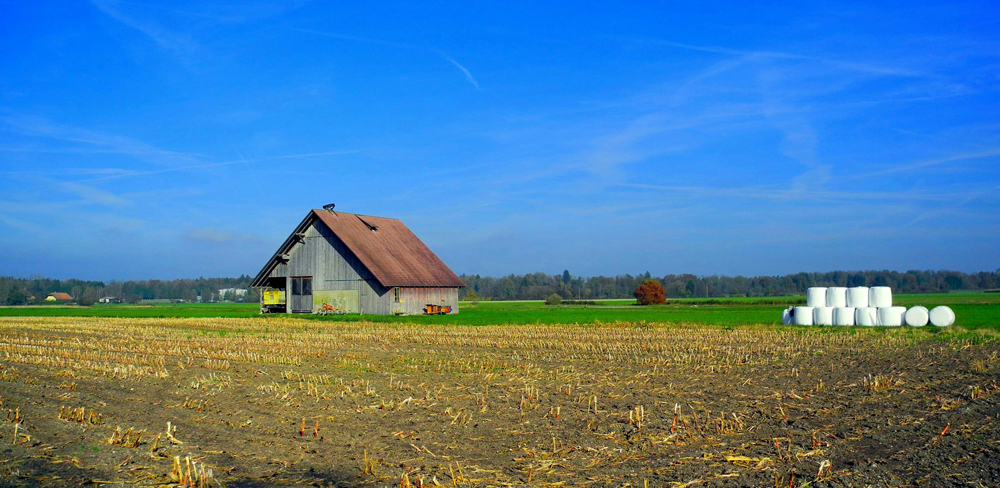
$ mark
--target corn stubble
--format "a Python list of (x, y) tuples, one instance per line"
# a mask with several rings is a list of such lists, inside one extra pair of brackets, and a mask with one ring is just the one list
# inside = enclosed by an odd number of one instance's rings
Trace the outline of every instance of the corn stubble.
[[(999, 388), (995, 338), (942, 340), (908, 330), (837, 333), (758, 327), (736, 328), (621, 323), (596, 326), (508, 326), (474, 327), (312, 322), (286, 318), (210, 319), (5, 318), (0, 319), (0, 379), (18, 389), (0, 399), (10, 404), (1, 434), (16, 449), (41, 453), (62, 469), (95, 473), (91, 478), (188, 487), (224, 486), (226, 482), (275, 485), (299, 483), (416, 486), (598, 485), (689, 486), (711, 483), (789, 486), (808, 484), (855, 485), (873, 483), (892, 470), (893, 459), (932, 454), (954, 436), (991, 441), (1000, 417), (958, 418), (961, 412), (982, 407)], [(866, 440), (900, 432), (915, 432), (912, 442), (903, 437), (892, 452), (862, 452)], [(59, 423), (25, 421), (27, 399), (48, 388), (58, 392), (30, 405), (32, 414)], [(882, 456), (880, 469), (859, 469), (853, 459)], [(97, 449), (55, 442), (69, 432)], [(894, 473), (932, 481), (937, 475), (928, 468), (924, 474)]]

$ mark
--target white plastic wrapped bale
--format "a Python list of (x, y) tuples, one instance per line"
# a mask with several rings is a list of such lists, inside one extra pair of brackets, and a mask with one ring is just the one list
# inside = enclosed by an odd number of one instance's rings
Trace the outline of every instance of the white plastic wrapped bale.
[(859, 326), (873, 326), (877, 325), (877, 308), (871, 307), (860, 307), (856, 309), (855, 320), (855, 324)]
[(847, 287), (828, 287), (826, 295), (826, 306), (835, 308), (838, 307), (847, 307)]
[(833, 325), (842, 326), (851, 326), (855, 325), (855, 317), (856, 309), (852, 307), (838, 307), (833, 309)]
[(882, 286), (877, 286), (869, 288), (869, 295), (868, 306), (877, 308), (890, 307), (892, 306), (892, 293), (890, 287)]
[(939, 306), (932, 309), (928, 314), (930, 323), (938, 327), (947, 327), (953, 325), (955, 321), (955, 314), (948, 306)]
[(906, 311), (905, 307), (891, 307), (881, 307), (877, 309), (877, 325), (882, 326), (899, 326), (903, 325), (903, 317)]
[(786, 325), (790, 324), (791, 320), (791, 315), (790, 310), (792, 309), (788, 308), (790, 309), (785, 309), (782, 311), (781, 324)]
[(824, 287), (811, 287), (807, 289), (807, 307), (826, 307), (826, 293), (827, 289)]
[(929, 314), (927, 308), (920, 306), (914, 306), (907, 310), (904, 316), (904, 321), (907, 326), (920, 327), (926, 326), (929, 320)]
[(863, 308), (869, 306), (869, 287), (852, 287), (847, 290), (847, 296), (846, 306), (854, 308)]
[(813, 325), (813, 307), (803, 306), (795, 306), (792, 315), (793, 324), (798, 325)]
[(815, 325), (826, 326), (833, 325), (833, 307), (815, 307), (814, 310), (813, 324)]

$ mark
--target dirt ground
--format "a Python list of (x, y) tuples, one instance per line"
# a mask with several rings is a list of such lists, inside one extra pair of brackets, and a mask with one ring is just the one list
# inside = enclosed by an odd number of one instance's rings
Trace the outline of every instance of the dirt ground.
[(326, 323), (288, 319), (1, 318), (0, 327), (0, 427), (0, 486), (144, 485), (256, 487), (282, 485), (327, 486), (779, 486), (997, 486), (1000, 473), (1000, 336), (990, 332), (806, 328), (616, 325), (472, 327)]

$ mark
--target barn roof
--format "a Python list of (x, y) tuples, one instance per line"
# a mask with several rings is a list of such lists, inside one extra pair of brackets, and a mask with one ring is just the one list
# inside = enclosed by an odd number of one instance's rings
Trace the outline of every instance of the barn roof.
[(464, 283), (414, 234), (398, 219), (362, 215), (313, 209), (250, 285), (259, 287), (268, 274), (273, 270), (281, 256), (289, 251), (297, 241), (295, 234), (305, 231), (312, 222), (321, 222), (345, 244), (384, 287), (465, 287)]
[(51, 296), (57, 300), (65, 301), (69, 301), (73, 299), (73, 297), (66, 293), (62, 292), (53, 292), (55, 293), (51, 293), (47, 296)]

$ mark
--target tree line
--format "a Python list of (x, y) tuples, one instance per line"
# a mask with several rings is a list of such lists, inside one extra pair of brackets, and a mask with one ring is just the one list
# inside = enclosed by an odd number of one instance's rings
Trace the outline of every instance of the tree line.
[[(244, 275), (237, 278), (210, 278), (163, 280), (119, 281), (103, 282), (74, 279), (60, 280), (36, 276), (21, 278), (0, 276), (0, 305), (22, 305), (43, 302), (49, 294), (57, 292), (66, 293), (73, 297), (73, 301), (82, 305), (92, 305), (103, 297), (112, 297), (119, 301), (127, 303), (135, 303), (145, 299), (182, 300), (188, 302), (197, 302), (200, 296), (202, 302), (214, 302), (226, 300), (235, 300), (239, 298), (229, 293), (220, 296), (219, 290), (234, 288), (247, 288), (253, 277)], [(258, 300), (252, 289), (243, 300), (254, 302)]]
[[(810, 286), (890, 286), (894, 293), (937, 293), (958, 290), (983, 290), (1000, 288), (1000, 270), (968, 274), (954, 271), (838, 271), (822, 273), (800, 273), (781, 276), (700, 276), (685, 274), (656, 277), (649, 274), (586, 277), (574, 276), (568, 271), (553, 276), (542, 272), (500, 277), (465, 275), (459, 276), (467, 286), (461, 295), (469, 299), (496, 300), (544, 300), (554, 293), (567, 300), (583, 300), (633, 298), (636, 288), (648, 279), (660, 282), (668, 298), (701, 297), (756, 297), (802, 295)], [(66, 292), (78, 303), (84, 305), (93, 304), (103, 297), (113, 297), (124, 302), (132, 303), (147, 299), (159, 299), (212, 302), (238, 299), (234, 296), (219, 296), (219, 289), (247, 288), (253, 277), (244, 275), (236, 278), (212, 278), (102, 282), (73, 279), (59, 280), (36, 276), (21, 278), (0, 276), (0, 305), (19, 305), (42, 302), (49, 293)], [(253, 289), (243, 300), (254, 302), (259, 300)]]
[(499, 277), (485, 277), (478, 275), (463, 275), (459, 277), (468, 285), (464, 295), (470, 299), (497, 300), (542, 300), (555, 293), (566, 299), (608, 299), (633, 298), (635, 290), (647, 280), (655, 280), (664, 287), (666, 297), (673, 298), (702, 297), (758, 297), (802, 295), (811, 286), (890, 286), (894, 293), (938, 293), (959, 290), (983, 290), (1000, 288), (1000, 268), (996, 271), (967, 274), (955, 271), (837, 271), (821, 273), (800, 273), (781, 276), (698, 276), (690, 274), (670, 275), (655, 277), (650, 274), (587, 277), (573, 276), (568, 270), (559, 275), (540, 273)]

